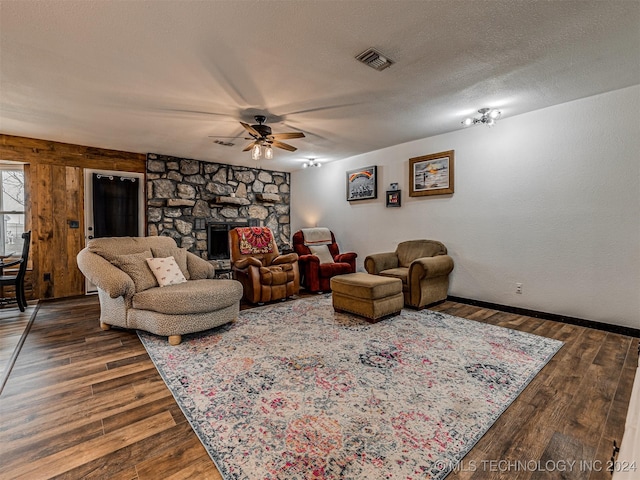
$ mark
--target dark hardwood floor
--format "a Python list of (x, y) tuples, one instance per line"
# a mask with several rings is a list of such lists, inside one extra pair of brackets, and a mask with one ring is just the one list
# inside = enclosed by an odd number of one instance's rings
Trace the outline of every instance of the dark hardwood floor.
[[(220, 479), (220, 475), (172, 397), (134, 332), (115, 329), (103, 332), (98, 325), (99, 306), (96, 296), (42, 304), (0, 397), (0, 479), (69, 478), (156, 479)], [(614, 438), (620, 442), (637, 362), (638, 339), (577, 326), (521, 316), (453, 302), (444, 302), (433, 309), (453, 315), (563, 340), (565, 345), (467, 455), (458, 469), (450, 474), (448, 479), (611, 479), (606, 467)]]

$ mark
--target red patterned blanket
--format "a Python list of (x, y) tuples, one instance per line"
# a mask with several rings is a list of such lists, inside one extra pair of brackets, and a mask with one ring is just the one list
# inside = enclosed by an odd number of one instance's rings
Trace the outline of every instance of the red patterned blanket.
[(240, 240), (240, 253), (244, 255), (258, 254), (273, 253), (272, 238), (272, 233), (270, 229), (266, 227), (239, 227), (237, 229)]

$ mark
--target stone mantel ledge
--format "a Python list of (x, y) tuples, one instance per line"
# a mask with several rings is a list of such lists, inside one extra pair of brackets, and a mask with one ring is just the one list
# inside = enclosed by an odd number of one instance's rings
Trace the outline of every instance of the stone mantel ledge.
[(276, 194), (268, 193), (257, 193), (256, 195), (256, 199), (263, 202), (277, 203), (281, 203), (282, 201), (280, 195)]
[(195, 205), (195, 200), (183, 199), (167, 199), (165, 204), (169, 207), (177, 207), (184, 206), (191, 207)]
[(215, 197), (215, 204), (230, 204), (243, 206), (251, 204), (250, 200), (246, 198), (238, 197), (223, 196)]

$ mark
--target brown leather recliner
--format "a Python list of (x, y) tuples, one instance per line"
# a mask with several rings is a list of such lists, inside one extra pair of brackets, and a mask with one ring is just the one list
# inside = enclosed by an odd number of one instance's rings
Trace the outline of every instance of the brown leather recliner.
[(452, 258), (448, 255), (446, 247), (440, 242), (432, 240), (412, 240), (399, 243), (394, 252), (379, 253), (367, 256), (365, 260), (365, 268), (369, 274), (374, 274), (402, 279), (405, 305), (420, 309), (426, 306), (446, 299), (448, 294), (449, 276), (454, 266)]
[(270, 229), (266, 227), (238, 227), (229, 232), (231, 259), (231, 265), (234, 278), (242, 283), (244, 291), (243, 296), (245, 300), (251, 303), (261, 303), (288, 298), (298, 294), (300, 289), (300, 279), (298, 263), (298, 255), (294, 253), (280, 255), (277, 245)]

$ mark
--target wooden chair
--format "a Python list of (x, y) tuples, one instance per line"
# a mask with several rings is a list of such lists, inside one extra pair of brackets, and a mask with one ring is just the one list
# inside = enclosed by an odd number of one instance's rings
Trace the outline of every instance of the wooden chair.
[[(31, 231), (28, 231), (21, 234), (24, 241), (22, 253), (19, 259), (6, 262), (0, 262), (0, 287), (11, 286), (15, 286), (15, 297), (4, 298), (0, 299), (1, 303), (10, 303), (17, 302), (20, 311), (24, 312), (27, 305), (24, 289), (24, 281), (27, 265), (30, 245)], [(16, 275), (4, 275), (4, 269), (15, 266), (19, 265)]]

